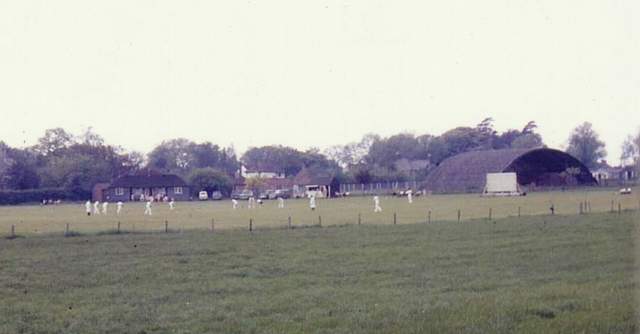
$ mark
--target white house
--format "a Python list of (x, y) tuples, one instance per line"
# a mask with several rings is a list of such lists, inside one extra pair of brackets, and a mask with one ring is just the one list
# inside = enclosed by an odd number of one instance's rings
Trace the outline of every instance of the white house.
[(252, 178), (254, 177), (270, 179), (275, 178), (285, 178), (285, 174), (283, 171), (269, 170), (248, 169), (242, 164), (240, 170), (240, 175), (244, 178)]

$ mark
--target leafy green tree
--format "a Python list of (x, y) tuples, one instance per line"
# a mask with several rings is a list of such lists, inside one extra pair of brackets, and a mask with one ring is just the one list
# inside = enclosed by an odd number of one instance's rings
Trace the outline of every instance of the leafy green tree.
[(411, 160), (420, 158), (420, 153), (425, 153), (420, 150), (421, 147), (419, 142), (414, 135), (406, 133), (402, 134), (398, 134), (385, 139), (379, 139), (373, 142), (365, 159), (367, 163), (377, 166), (392, 169), (394, 168), (394, 163), (398, 160), (404, 158)]
[(541, 136), (535, 133), (528, 133), (517, 137), (511, 143), (511, 148), (523, 149), (527, 149), (541, 147), (543, 146)]
[(0, 141), (0, 189), (3, 189), (7, 188), (8, 180), (9, 182), (9, 177), (7, 173), (9, 169), (13, 164), (13, 160), (9, 156), (9, 151), (10, 147), (4, 143), (5, 142)]
[(571, 134), (568, 141), (567, 153), (571, 154), (583, 163), (589, 168), (593, 168), (597, 166), (598, 161), (606, 156), (605, 143), (599, 139), (599, 135), (592, 129), (592, 124), (588, 122), (584, 122), (584, 123), (576, 127)]
[(265, 183), (264, 179), (260, 177), (250, 177), (245, 179), (245, 188), (252, 191), (254, 195), (254, 196), (258, 196)]
[(480, 147), (479, 137), (476, 129), (468, 127), (457, 127), (442, 134), (441, 136), (447, 148), (447, 157), (477, 149)]
[(199, 144), (183, 138), (175, 139), (164, 141), (150, 152), (148, 156), (148, 166), (155, 169), (168, 173), (174, 173), (183, 176), (188, 176), (192, 169), (209, 167), (217, 169), (231, 175), (237, 170), (238, 166), (236, 157), (232, 149), (222, 149), (217, 145), (207, 142)]
[(635, 135), (630, 135), (627, 137), (622, 145), (622, 149), (621, 160), (625, 162), (630, 163), (634, 165), (637, 173), (640, 173), (640, 128)]
[(43, 156), (54, 155), (64, 149), (75, 143), (74, 138), (72, 134), (67, 132), (61, 128), (54, 128), (52, 129), (47, 129), (44, 136), (38, 139), (38, 144), (34, 146), (34, 150)]
[(12, 163), (6, 172), (7, 180), (7, 187), (10, 189), (20, 190), (29, 189), (34, 189), (39, 187), (41, 183), (40, 178), (37, 172), (37, 157), (34, 151), (22, 149), (12, 149), (8, 152)]
[(250, 169), (256, 169), (262, 171), (267, 171), (284, 172), (286, 176), (296, 175), (305, 165), (305, 154), (293, 148), (279, 145), (269, 145), (271, 146), (253, 147), (246, 151), (241, 158), (242, 163)]
[(209, 167), (197, 168), (191, 171), (187, 179), (194, 192), (198, 192), (204, 190), (210, 193), (214, 191), (220, 191), (226, 196), (230, 195), (233, 188), (233, 181), (225, 172)]
[(336, 145), (325, 150), (324, 155), (329, 159), (334, 161), (343, 168), (348, 168), (351, 166), (363, 163), (369, 151), (372, 144), (376, 141), (380, 140), (380, 136), (373, 134), (366, 134), (361, 140), (360, 142), (354, 142), (343, 145)]

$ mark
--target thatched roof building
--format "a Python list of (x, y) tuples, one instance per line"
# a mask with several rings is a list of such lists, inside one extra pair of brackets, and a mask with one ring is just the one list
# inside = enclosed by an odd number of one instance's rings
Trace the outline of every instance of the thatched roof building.
[(588, 168), (574, 157), (562, 151), (545, 148), (535, 149), (510, 149), (466, 152), (446, 159), (435, 169), (429, 174), (424, 184), (425, 189), (437, 193), (483, 192), (487, 173), (516, 172), (518, 184), (534, 189), (538, 187), (557, 187), (583, 185), (593, 185), (597, 182), (592, 176)]

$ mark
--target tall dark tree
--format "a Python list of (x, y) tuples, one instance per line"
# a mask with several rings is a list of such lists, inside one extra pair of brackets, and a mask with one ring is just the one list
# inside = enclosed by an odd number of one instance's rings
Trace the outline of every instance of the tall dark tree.
[(34, 146), (34, 150), (43, 156), (54, 155), (61, 150), (72, 145), (75, 141), (73, 135), (61, 128), (55, 128), (51, 129), (46, 129), (44, 136), (38, 139), (38, 144)]
[(206, 191), (210, 193), (214, 191), (220, 191), (226, 196), (230, 195), (231, 191), (233, 188), (233, 181), (227, 173), (208, 167), (204, 168), (197, 168), (191, 171), (187, 179), (194, 192), (198, 192), (202, 190)]
[(627, 137), (622, 145), (622, 149), (621, 160), (624, 162), (629, 163), (634, 165), (637, 173), (640, 173), (640, 128), (635, 135), (630, 135)]
[(284, 172), (286, 176), (296, 175), (305, 165), (305, 154), (293, 148), (279, 145), (274, 145), (270, 146), (254, 147), (246, 151), (241, 158), (242, 163), (250, 169), (255, 169), (263, 171), (269, 171)]
[(606, 157), (605, 143), (599, 139), (599, 135), (592, 129), (592, 124), (588, 122), (584, 122), (584, 123), (576, 127), (571, 134), (568, 141), (567, 153), (571, 154), (587, 166), (587, 167), (592, 168), (596, 167), (599, 160)]
[(37, 157), (34, 152), (26, 149), (11, 149), (9, 155), (12, 162), (11, 165), (7, 171), (7, 182), (6, 186), (10, 189), (21, 190), (38, 188), (41, 184), (40, 178), (37, 171)]
[(164, 141), (150, 152), (148, 156), (149, 157), (148, 166), (161, 171), (186, 176), (195, 168), (204, 168), (209, 167), (223, 171), (231, 176), (237, 170), (238, 166), (233, 150), (229, 149), (222, 149), (217, 145), (207, 142), (199, 144), (183, 138), (175, 139)]
[(393, 169), (394, 163), (400, 159), (407, 159), (411, 160), (420, 158), (420, 154), (425, 152), (421, 150), (420, 144), (414, 135), (405, 133), (392, 136), (388, 138), (374, 141), (370, 147), (369, 152), (365, 160), (370, 164), (377, 166)]
[(542, 147), (543, 145), (540, 135), (533, 133), (529, 133), (516, 137), (511, 143), (511, 148), (522, 149), (529, 149), (533, 148)]

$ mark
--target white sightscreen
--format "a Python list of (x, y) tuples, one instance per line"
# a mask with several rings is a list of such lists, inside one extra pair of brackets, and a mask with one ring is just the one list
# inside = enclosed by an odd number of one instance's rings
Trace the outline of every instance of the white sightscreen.
[(486, 173), (486, 193), (502, 192), (506, 192), (513, 193), (518, 192), (517, 179), (516, 173)]

